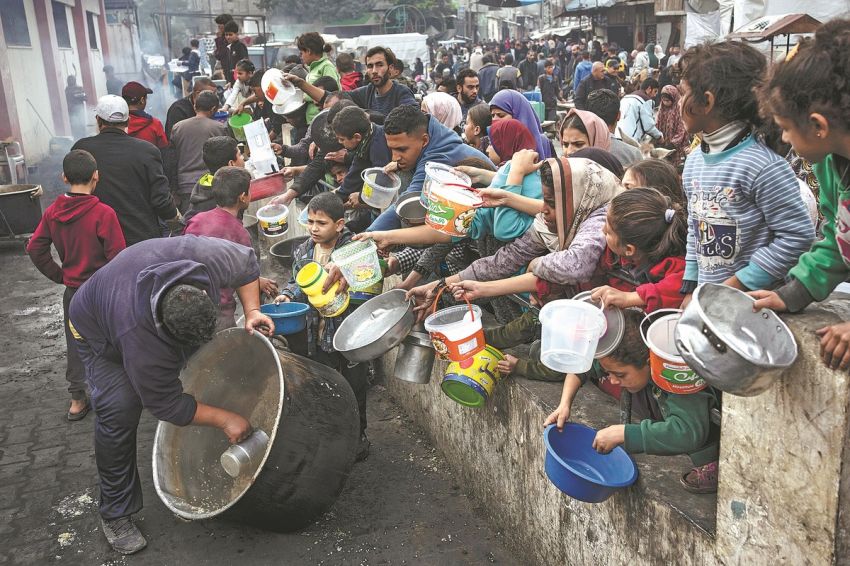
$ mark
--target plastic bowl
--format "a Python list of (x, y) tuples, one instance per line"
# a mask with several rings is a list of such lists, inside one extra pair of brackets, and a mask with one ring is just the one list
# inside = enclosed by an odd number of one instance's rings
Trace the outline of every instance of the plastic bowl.
[(307, 313), (310, 307), (302, 303), (289, 302), (289, 303), (284, 302), (277, 304), (272, 303), (261, 305), (260, 310), (272, 319), (275, 325), (274, 332), (275, 335), (288, 335), (296, 333), (306, 328), (306, 323)]
[(361, 193), (362, 200), (371, 207), (381, 209), (385, 209), (391, 204), (401, 185), (401, 180), (396, 174), (392, 173), (388, 174), (384, 173), (382, 168), (376, 167), (366, 169), (360, 174), (363, 181), (363, 187)]
[(575, 499), (589, 503), (598, 503), (606, 500), (618, 490), (633, 484), (638, 476), (638, 470), (633, 460), (623, 448), (618, 446), (608, 454), (600, 454), (591, 447), (597, 431), (592, 428), (578, 423), (567, 422), (561, 432), (554, 425), (550, 425), (544, 430), (543, 439), (546, 450), (545, 471), (551, 482), (562, 492)]

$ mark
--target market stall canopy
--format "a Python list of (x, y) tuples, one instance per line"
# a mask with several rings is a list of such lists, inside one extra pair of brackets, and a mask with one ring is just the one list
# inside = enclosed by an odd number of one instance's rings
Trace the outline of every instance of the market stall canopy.
[(379, 45), (391, 48), (397, 58), (411, 65), (417, 57), (426, 62), (429, 57), (429, 51), (427, 43), (428, 35), (416, 33), (405, 33), (403, 34), (363, 35), (353, 38), (342, 39), (342, 47), (339, 51), (348, 52), (355, 52), (358, 57), (364, 57), (369, 48)]
[(806, 14), (782, 14), (758, 18), (726, 36), (727, 39), (740, 39), (753, 42), (758, 42), (770, 40), (779, 35), (786, 35), (812, 33), (820, 26), (821, 22)]
[(617, 0), (565, 0), (561, 14), (557, 16), (559, 17), (564, 14), (575, 12), (586, 12), (595, 11), (601, 9), (611, 8), (617, 4)]
[(573, 31), (582, 29), (580, 18), (575, 17), (573, 18), (568, 18), (561, 22), (563, 25), (557, 27), (547, 28), (531, 33), (530, 37), (535, 40), (552, 35), (557, 36), (567, 36)]

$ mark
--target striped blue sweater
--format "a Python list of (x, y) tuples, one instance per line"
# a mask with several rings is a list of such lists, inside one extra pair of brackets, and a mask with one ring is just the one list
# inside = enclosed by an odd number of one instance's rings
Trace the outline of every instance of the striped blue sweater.
[(751, 136), (730, 150), (708, 154), (697, 148), (688, 156), (683, 173), (683, 184), (689, 204), (689, 219), (685, 281), (721, 283), (734, 275), (750, 290), (767, 288), (784, 279), (801, 254), (808, 251), (815, 238), (814, 228), (800, 193), (800, 187), (789, 164)]

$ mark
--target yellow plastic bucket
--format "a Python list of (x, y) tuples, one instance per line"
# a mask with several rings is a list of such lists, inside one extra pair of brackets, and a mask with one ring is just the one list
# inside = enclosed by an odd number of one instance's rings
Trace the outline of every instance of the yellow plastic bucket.
[(448, 365), (445, 375), (441, 384), (441, 388), (446, 395), (457, 403), (469, 407), (479, 407), (485, 404), (488, 398), (492, 396), (497, 382), (501, 380), (502, 376), (498, 369), (498, 363), (505, 358), (500, 351), (491, 346), (487, 346), (470, 358), (459, 362), (453, 362)]

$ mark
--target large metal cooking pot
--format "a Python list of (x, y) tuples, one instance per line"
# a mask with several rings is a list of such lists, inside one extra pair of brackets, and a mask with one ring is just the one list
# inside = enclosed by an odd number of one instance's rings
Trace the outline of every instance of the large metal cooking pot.
[(393, 376), (404, 381), (420, 384), (429, 383), (435, 359), (435, 351), (429, 334), (424, 330), (424, 326), (420, 324), (409, 333), (404, 339), (399, 347), (393, 372)]
[(165, 422), (159, 422), (153, 446), (153, 475), (156, 492), (167, 507), (179, 516), (188, 519), (205, 519), (219, 516), (274, 531), (285, 532), (302, 528), (315, 520), (333, 504), (343, 487), (354, 461), (359, 434), (357, 405), (351, 388), (340, 374), (320, 364), (296, 355), (275, 350), (269, 340), (257, 333), (250, 335), (242, 328), (232, 328), (221, 332), (193, 356), (181, 374), (184, 390), (202, 402), (237, 412), (247, 418), (254, 428), (268, 433), (269, 441), (257, 462), (236, 478), (230, 477), (220, 463), (221, 456), (229, 447), (227, 439), (217, 428), (194, 426), (179, 427)]
[(43, 193), (42, 187), (38, 185), (0, 185), (0, 236), (15, 236), (34, 232), (42, 217), (42, 210), (40, 198)]
[(295, 236), (275, 243), (269, 248), (269, 253), (278, 263), (282, 267), (288, 269), (292, 269), (293, 259), (293, 254), (298, 247), (310, 237), (308, 236)]
[(414, 303), (406, 298), (406, 291), (399, 289), (395, 289), (368, 300), (347, 317), (334, 333), (333, 348), (352, 362), (364, 362), (376, 359), (401, 343), (411, 330), (415, 322), (415, 316), (413, 312)]
[(707, 283), (697, 288), (677, 324), (675, 335), (676, 347), (686, 363), (712, 386), (722, 391), (741, 396), (753, 396), (764, 392), (797, 358), (797, 344), (789, 328), (772, 310), (753, 311), (754, 299), (742, 291), (723, 285)]

